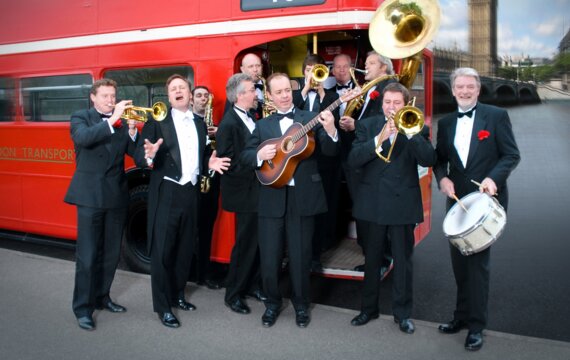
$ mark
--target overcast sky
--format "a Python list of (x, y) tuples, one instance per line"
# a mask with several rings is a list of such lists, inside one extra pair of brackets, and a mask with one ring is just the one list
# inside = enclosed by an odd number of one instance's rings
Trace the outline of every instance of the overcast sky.
[[(498, 27), (498, 56), (503, 57), (507, 55), (513, 57), (527, 56), (552, 58), (557, 53), (560, 42), (570, 27), (570, 0), (498, 0)], [(442, 15), (439, 31), (429, 47), (457, 48), (468, 51), (468, 0), (439, 0)]]

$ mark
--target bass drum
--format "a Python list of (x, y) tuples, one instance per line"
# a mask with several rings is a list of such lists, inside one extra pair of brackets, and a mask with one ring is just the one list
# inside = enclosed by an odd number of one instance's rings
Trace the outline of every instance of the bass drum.
[(451, 243), (460, 251), (462, 255), (467, 256), (484, 250), (493, 244), (501, 235), (506, 224), (506, 213), (504, 209), (495, 198), (485, 193), (474, 192), (467, 195), (460, 200), (467, 210), (467, 212), (456, 202), (446, 215), (443, 224), (443, 231)]

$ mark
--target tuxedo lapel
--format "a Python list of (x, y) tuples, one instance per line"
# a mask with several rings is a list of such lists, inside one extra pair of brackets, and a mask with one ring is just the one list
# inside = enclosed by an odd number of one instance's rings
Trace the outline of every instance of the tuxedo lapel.
[(455, 117), (452, 120), (449, 125), (448, 137), (449, 151), (450, 157), (449, 161), (454, 163), (456, 167), (464, 169), (464, 167), (460, 157), (454, 144), (455, 140), (457, 125), (458, 118), (458, 114), (456, 111), (453, 116)]
[[(198, 142), (198, 159), (203, 159), (203, 153), (206, 146), (206, 137), (207, 132), (205, 128), (205, 123), (200, 119), (195, 116), (193, 118), (197, 134)], [(199, 168), (201, 174), (202, 172), (202, 161), (199, 161)]]
[(478, 137), (479, 132), (485, 128), (487, 124), (487, 113), (484, 108), (484, 107), (480, 106), (475, 112), (475, 116), (472, 133), (467, 163), (468, 167), (472, 161), (475, 155), (479, 145), (480, 141)]
[(166, 118), (162, 121), (158, 123), (160, 127), (163, 136), (163, 140), (165, 144), (169, 150), (173, 158), (174, 163), (175, 162), (179, 169), (182, 169), (181, 156), (177, 135), (170, 109)]

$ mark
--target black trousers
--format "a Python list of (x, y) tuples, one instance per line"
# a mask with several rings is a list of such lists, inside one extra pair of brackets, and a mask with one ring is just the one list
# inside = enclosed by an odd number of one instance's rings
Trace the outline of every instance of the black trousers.
[(261, 263), (261, 273), (264, 293), (269, 298), (265, 303), (266, 308), (278, 310), (282, 307), (282, 295), (279, 288), (279, 277), (281, 270), (285, 241), (287, 245), (289, 258), (289, 269), (292, 286), (292, 296), (291, 300), (296, 310), (307, 309), (310, 303), (310, 274), (312, 239), (315, 221), (313, 216), (300, 216), (295, 206), (295, 188), (287, 186), (287, 206), (285, 216), (278, 218), (265, 217), (260, 214), (259, 219), (259, 243)]
[(454, 312), (454, 319), (465, 321), (468, 325), (469, 330), (475, 332), (481, 331), (485, 329), (487, 324), (490, 269), (490, 247), (478, 253), (467, 256), (461, 255), (459, 250), (450, 244), (451, 260), (457, 288), (456, 308)]
[(366, 221), (360, 221), (363, 234), (363, 239), (365, 251), (365, 271), (361, 310), (369, 314), (378, 314), (378, 308), (380, 277), (379, 271), (383, 256), (384, 249), (388, 236), (391, 240), (394, 262), (392, 293), (392, 311), (395, 318), (404, 319), (411, 317), (413, 301), (413, 270), (412, 257), (414, 246), (414, 225), (381, 225)]
[(216, 174), (211, 180), (211, 185), (209, 193), (200, 193), (200, 197), (198, 219), (198, 242), (196, 254), (196, 278), (197, 282), (203, 282), (206, 280), (210, 280), (214, 277), (213, 274), (214, 267), (210, 260), (213, 229), (217, 215), (220, 189), (220, 175)]
[(197, 235), (197, 218), (199, 186), (195, 186), (190, 183), (182, 186), (170, 181), (164, 180), (161, 185), (159, 193), (159, 199), (154, 227), (153, 241), (151, 249), (151, 280), (153, 304), (154, 311), (159, 313), (170, 312), (175, 300), (184, 293), (185, 286), (188, 278)]
[(225, 301), (230, 302), (239, 297), (245, 296), (251, 287), (259, 287), (260, 275), (260, 263), (258, 239), (258, 216), (257, 212), (246, 213), (244, 212), (236, 212), (236, 240), (232, 250), (228, 274), (226, 280), (226, 286)]
[(81, 206), (77, 206), (78, 230), (76, 249), (76, 263), (75, 282), (72, 305), (74, 313), (78, 317), (91, 315), (97, 305), (108, 298), (111, 286), (120, 257), (121, 242), (128, 211), (127, 207), (114, 209), (101, 209)]

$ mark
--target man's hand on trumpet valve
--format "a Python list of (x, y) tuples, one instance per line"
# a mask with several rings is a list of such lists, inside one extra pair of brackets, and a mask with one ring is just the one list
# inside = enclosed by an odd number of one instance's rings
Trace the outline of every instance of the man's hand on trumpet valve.
[(132, 107), (132, 100), (123, 100), (118, 103), (114, 105), (114, 110), (112, 115), (109, 119), (108, 121), (112, 124), (112, 126), (116, 128), (120, 128), (122, 126), (121, 117), (125, 110), (126, 109)]
[(209, 161), (208, 165), (209, 169), (214, 170), (220, 174), (223, 174), (223, 171), (228, 170), (230, 165), (231, 160), (229, 157), (225, 157), (221, 158), (217, 157), (217, 152), (214, 150), (211, 155)]

